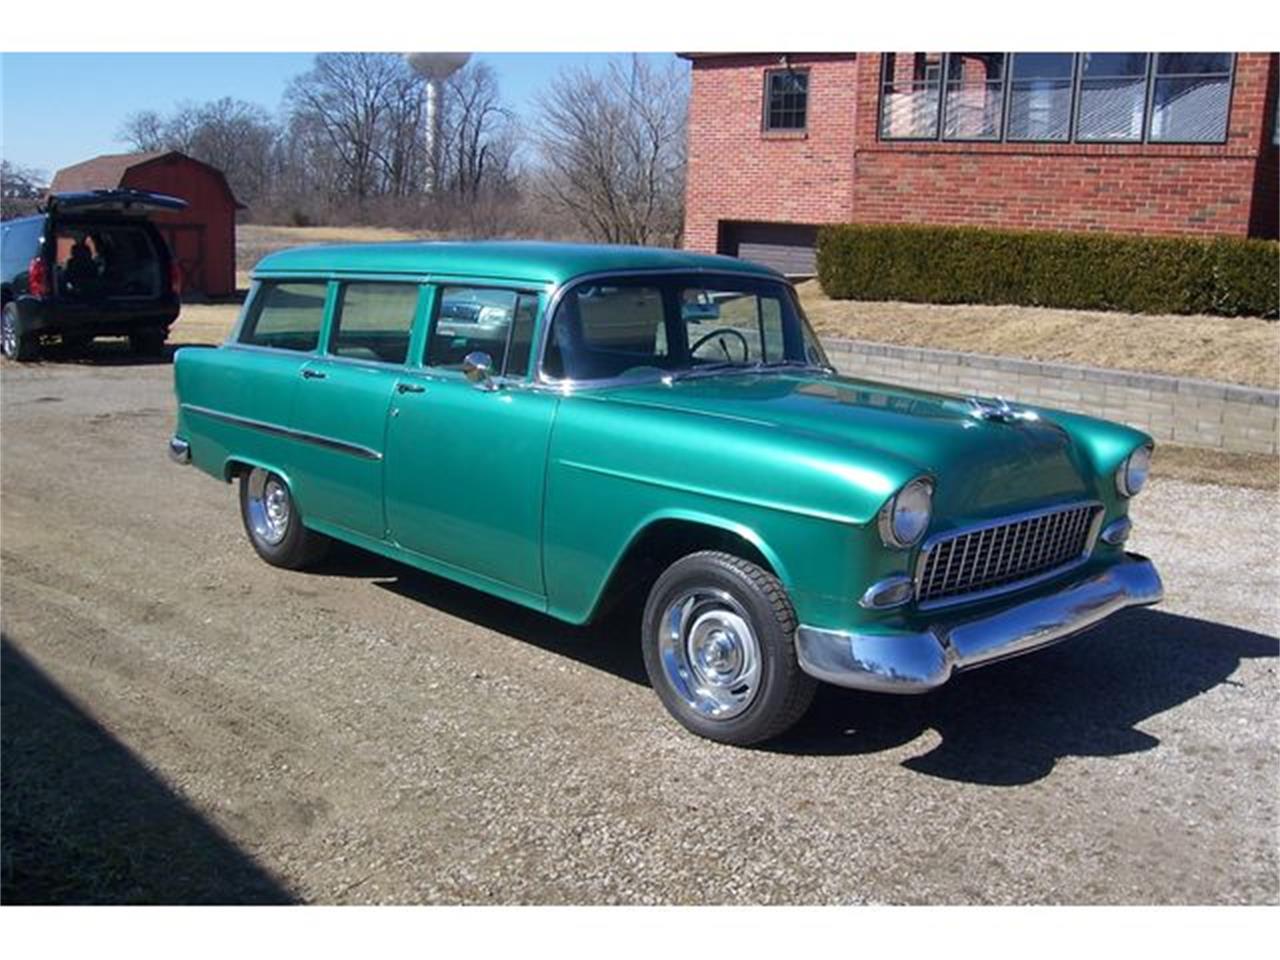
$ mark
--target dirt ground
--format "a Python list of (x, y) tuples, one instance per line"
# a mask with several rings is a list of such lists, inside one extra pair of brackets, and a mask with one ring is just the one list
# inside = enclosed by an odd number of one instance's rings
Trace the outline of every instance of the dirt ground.
[(1134, 546), (1161, 565), (1168, 598), (1050, 650), (966, 675), (934, 694), (904, 699), (826, 689), (798, 730), (763, 750), (736, 750), (692, 738), (668, 718), (644, 681), (633, 609), (579, 630), (387, 561), (343, 550), (316, 573), (267, 568), (243, 538), (233, 489), (164, 457), (174, 417), (169, 365), (141, 365), (107, 343), (92, 361), (0, 366), (0, 611), (3, 631), (3, 901), (429, 903), (1277, 903), (1278, 891), (1277, 639), (1280, 627), (1276, 494), (1159, 478), (1137, 502)]

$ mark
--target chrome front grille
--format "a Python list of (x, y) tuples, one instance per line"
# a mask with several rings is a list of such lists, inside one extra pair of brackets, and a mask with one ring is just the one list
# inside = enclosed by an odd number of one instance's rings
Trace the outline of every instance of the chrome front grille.
[(926, 543), (918, 568), (916, 598), (920, 605), (956, 602), (984, 593), (1010, 588), (1024, 581), (1043, 576), (1083, 558), (1091, 545), (1095, 522), (1102, 508), (1096, 503), (1072, 505), (1006, 519), (943, 535)]

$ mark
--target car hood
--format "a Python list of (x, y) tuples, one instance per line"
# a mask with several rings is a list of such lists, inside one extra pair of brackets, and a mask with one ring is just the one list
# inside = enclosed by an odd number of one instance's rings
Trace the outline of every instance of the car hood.
[(802, 372), (726, 373), (612, 387), (596, 392), (601, 399), (666, 409), (698, 417), (750, 423), (779, 433), (779, 443), (798, 435), (825, 441), (835, 454), (861, 466), (871, 465), (877, 453), (908, 461), (937, 480), (935, 506), (941, 516), (976, 517), (1050, 501), (1084, 497), (1091, 492), (1091, 476), (1063, 427), (1038, 415), (1007, 420), (983, 419), (967, 398), (899, 387), (854, 378)]

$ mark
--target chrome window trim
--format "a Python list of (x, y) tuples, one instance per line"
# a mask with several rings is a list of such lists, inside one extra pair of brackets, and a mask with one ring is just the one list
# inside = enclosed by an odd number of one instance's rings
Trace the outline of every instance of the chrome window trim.
[(1093, 512), (1082, 553), (1075, 559), (1033, 576), (980, 591), (945, 597), (917, 604), (917, 609), (930, 610), (963, 604), (976, 603), (1018, 590), (1024, 589), (1066, 573), (1086, 562), (1094, 551), (1105, 512), (1103, 505), (1099, 500), (1081, 500), (1009, 515), (937, 533), (925, 540), (919, 550), (913, 574), (916, 595), (918, 595), (929, 554), (939, 543), (985, 530), (1024, 522), (1061, 512), (1090, 508)]
[(381, 452), (361, 445), (339, 440), (322, 435), (294, 429), (255, 419), (227, 413), (199, 405), (184, 403), (181, 409), (186, 413), (193, 413), (236, 425), (258, 430), (270, 434), (298, 440), (353, 455), (363, 459), (379, 461), (384, 457)]
[(766, 280), (776, 282), (794, 291), (794, 286), (782, 276), (771, 272), (720, 270), (703, 267), (675, 267), (638, 268), (594, 272), (576, 276), (553, 288), (550, 292), (542, 317), (543, 321), (535, 336), (536, 356), (533, 385), (565, 393), (581, 390), (655, 382), (663, 378), (651, 374), (584, 380), (551, 377), (545, 371), (545, 354), (551, 326), (563, 298), (576, 286), (598, 280), (610, 278), (639, 278), (686, 275), (707, 278), (721, 277), (735, 279)]

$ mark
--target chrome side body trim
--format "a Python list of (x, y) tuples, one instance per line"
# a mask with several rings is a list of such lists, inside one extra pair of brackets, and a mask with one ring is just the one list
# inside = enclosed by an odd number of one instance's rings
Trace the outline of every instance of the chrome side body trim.
[(177, 464), (185, 465), (190, 464), (191, 459), (190, 452), (190, 447), (187, 441), (176, 436), (172, 436), (168, 445), (168, 454), (170, 459)]
[(382, 453), (374, 449), (321, 435), (293, 429), (254, 419), (226, 413), (197, 405), (183, 403), (182, 408), (183, 412), (193, 413), (221, 421), (258, 430), (267, 433), (313, 444), (369, 460), (382, 460)]
[(1100, 500), (1077, 501), (1000, 517), (978, 523), (941, 532), (928, 538), (920, 548), (915, 570), (916, 594), (919, 595), (921, 583), (931, 551), (943, 542), (989, 529), (1020, 523), (1061, 512), (1092, 507), (1094, 513), (1082, 553), (1073, 560), (1030, 577), (981, 591), (940, 598), (919, 604), (919, 610), (930, 610), (978, 602), (1004, 594), (1027, 588), (1068, 572), (1086, 562), (1095, 547), (1104, 512)]
[(939, 687), (954, 673), (1036, 650), (1067, 638), (1094, 625), (1122, 608), (1154, 604), (1163, 597), (1163, 586), (1154, 565), (1144, 557), (1129, 553), (1121, 561), (1053, 593), (972, 619), (933, 624), (920, 631), (895, 630), (875, 634), (800, 626), (796, 635), (797, 656), (802, 669), (819, 680), (849, 688), (892, 693), (918, 693)]

